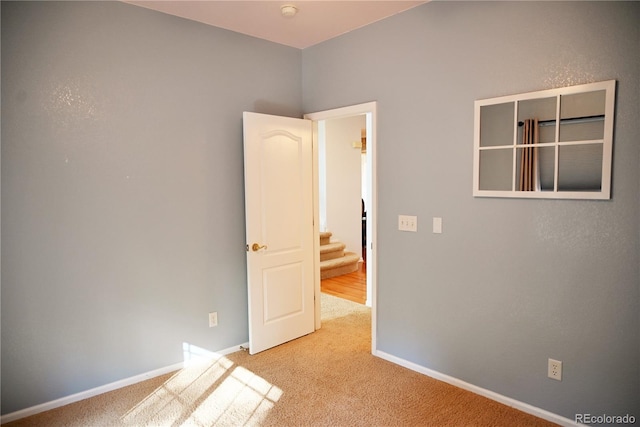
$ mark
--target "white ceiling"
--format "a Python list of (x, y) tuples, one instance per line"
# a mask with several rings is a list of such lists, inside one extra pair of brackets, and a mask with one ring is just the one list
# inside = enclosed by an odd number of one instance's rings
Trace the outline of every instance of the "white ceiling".
[[(320, 0), (284, 0), (280, 1), (264, 0), (253, 1), (249, 0), (222, 1), (214, 0), (121, 0), (128, 3), (256, 37), (285, 45), (302, 49), (356, 29), (427, 2), (427, 1), (382, 0), (374, 1), (362, 0), (342, 1)], [(280, 10), (282, 5), (295, 5), (299, 12), (293, 17), (287, 18), (283, 17)]]

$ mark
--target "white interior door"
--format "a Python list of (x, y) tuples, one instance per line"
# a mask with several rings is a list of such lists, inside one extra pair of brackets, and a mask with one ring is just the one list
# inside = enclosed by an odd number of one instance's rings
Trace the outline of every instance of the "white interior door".
[(249, 353), (254, 354), (307, 334), (314, 331), (314, 263), (312, 122), (308, 120), (244, 112), (243, 116), (245, 183), (245, 195), (249, 318)]

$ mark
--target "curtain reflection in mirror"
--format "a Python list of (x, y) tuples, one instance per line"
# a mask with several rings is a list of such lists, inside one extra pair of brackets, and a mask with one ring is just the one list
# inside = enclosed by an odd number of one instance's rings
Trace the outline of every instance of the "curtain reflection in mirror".
[(539, 139), (539, 127), (538, 118), (533, 119), (528, 119), (524, 121), (524, 126), (522, 144), (524, 147), (521, 151), (519, 189), (521, 191), (540, 191), (540, 181), (538, 149)]

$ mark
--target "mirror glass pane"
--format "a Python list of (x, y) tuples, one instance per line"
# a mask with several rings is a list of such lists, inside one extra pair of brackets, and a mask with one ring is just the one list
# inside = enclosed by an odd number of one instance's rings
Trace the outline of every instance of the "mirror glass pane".
[(595, 144), (585, 144), (561, 146), (559, 148), (558, 183), (558, 191), (600, 191), (602, 186), (602, 172), (603, 144), (599, 143)]
[(518, 122), (519, 126), (517, 143), (522, 144), (522, 132), (523, 128), (520, 124), (525, 120), (538, 118), (539, 122), (539, 142), (544, 143), (555, 142), (555, 125), (557, 109), (557, 97), (551, 97), (547, 98), (543, 98), (518, 101)]
[[(555, 147), (539, 147), (535, 153), (533, 153), (535, 149), (531, 149), (527, 156), (531, 156), (532, 160), (530, 170), (532, 171), (529, 180), (534, 182), (534, 188), (538, 191), (554, 191)], [(519, 192), (527, 178), (523, 169), (523, 165), (528, 158), (525, 156), (526, 148), (518, 148), (516, 154), (516, 185), (515, 190)]]
[(560, 142), (573, 141), (578, 141), (601, 140), (604, 138), (604, 119), (606, 91), (602, 90), (598, 91), (588, 92), (561, 96), (561, 109)]
[(480, 108), (481, 112), (480, 127), (480, 147), (492, 146), (513, 145), (514, 131), (514, 109), (515, 105), (512, 101), (508, 103), (498, 104), (483, 106)]
[(512, 191), (513, 155), (513, 149), (509, 148), (507, 149), (500, 149), (484, 150), (480, 151), (480, 161), (479, 168), (480, 172), (479, 181), (479, 187), (481, 190), (500, 191)]

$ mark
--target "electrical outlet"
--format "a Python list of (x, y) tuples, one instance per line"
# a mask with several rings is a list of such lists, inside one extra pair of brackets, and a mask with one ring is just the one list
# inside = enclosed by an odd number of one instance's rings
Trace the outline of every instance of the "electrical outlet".
[(560, 381), (562, 380), (562, 362), (560, 361), (549, 358), (548, 361), (548, 377), (552, 379), (554, 379)]
[(214, 327), (218, 325), (218, 319), (217, 312), (212, 312), (210, 313), (209, 314), (209, 327)]

